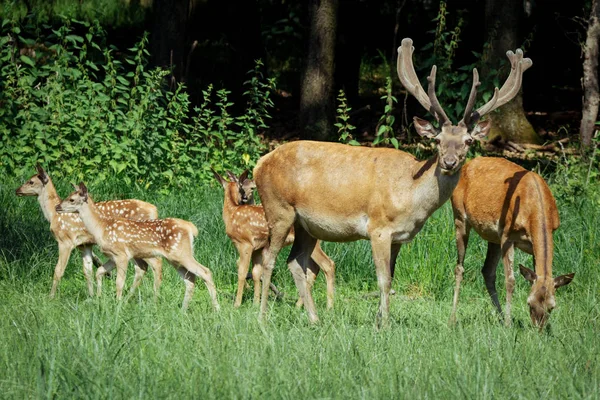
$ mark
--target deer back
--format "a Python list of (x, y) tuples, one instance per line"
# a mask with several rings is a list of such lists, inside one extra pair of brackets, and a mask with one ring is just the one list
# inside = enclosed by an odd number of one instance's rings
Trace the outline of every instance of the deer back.
[(332, 241), (345, 241), (367, 238), (370, 230), (383, 226), (406, 233), (399, 241), (410, 240), (420, 228), (429, 215), (449, 198), (459, 175), (442, 176), (435, 157), (422, 163), (411, 155), (395, 149), (354, 147), (340, 144), (305, 141), (286, 143), (260, 159), (254, 171), (254, 175), (268, 220), (275, 218), (279, 207), (293, 208), (307, 230), (320, 239)]
[(460, 179), (452, 198), (454, 212), (462, 214), (468, 219), (469, 223), (484, 239), (499, 244), (503, 234), (518, 243), (523, 242), (531, 243), (532, 233), (550, 235), (559, 227), (559, 217), (555, 200), (545, 181), (537, 174), (507, 160), (500, 158), (479, 157), (465, 164), (462, 170)]

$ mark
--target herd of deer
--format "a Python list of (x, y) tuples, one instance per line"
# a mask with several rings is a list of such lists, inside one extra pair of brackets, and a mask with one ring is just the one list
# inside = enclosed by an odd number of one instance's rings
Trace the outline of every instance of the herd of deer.
[[(265, 316), (275, 259), (282, 247), (293, 243), (287, 263), (299, 292), (298, 305), (304, 305), (311, 322), (318, 320), (311, 289), (319, 271), (323, 270), (327, 283), (327, 308), (333, 307), (335, 264), (321, 249), (320, 241), (346, 242), (362, 239), (370, 240), (380, 293), (378, 322), (385, 324), (389, 315), (389, 294), (400, 246), (412, 240), (435, 210), (451, 198), (456, 230), (458, 260), (455, 270), (456, 283), (450, 322), (455, 323), (465, 253), (471, 228), (489, 243), (482, 272), (487, 290), (498, 313), (503, 314), (496, 291), (496, 268), (501, 256), (503, 261), (506, 291), (505, 325), (511, 324), (511, 301), (515, 283), (513, 268), (514, 246), (534, 256), (535, 271), (520, 265), (520, 273), (533, 284), (527, 301), (533, 324), (542, 328), (555, 305), (555, 288), (571, 283), (574, 273), (552, 278), (553, 232), (559, 225), (558, 209), (548, 186), (540, 176), (502, 158), (478, 157), (465, 164), (465, 158), (472, 143), (485, 137), (490, 128), (490, 121), (480, 121), (481, 117), (511, 100), (520, 90), (523, 74), (533, 63), (520, 50), (507, 52), (511, 67), (509, 77), (486, 104), (474, 111), (479, 80), (477, 70), (473, 69), (473, 83), (462, 121), (454, 126), (440, 105), (435, 92), (436, 66), (432, 68), (426, 93), (419, 82), (412, 61), (412, 39), (405, 38), (398, 50), (397, 70), (401, 83), (439, 123), (439, 130), (427, 121), (414, 117), (414, 125), (420, 136), (432, 139), (437, 143), (437, 154), (422, 162), (409, 154), (395, 149), (356, 147), (333, 143), (298, 141), (285, 144), (259, 159), (251, 181), (247, 170), (238, 177), (229, 172), (229, 181), (212, 171), (225, 191), (223, 210), (226, 231), (238, 252), (238, 284), (234, 306), (240, 306), (250, 263), (253, 262), (254, 302), (260, 305), (260, 318)], [(17, 195), (37, 197), (59, 247), (59, 259), (55, 269), (50, 297), (54, 296), (73, 248), (81, 249), (89, 294), (93, 295), (92, 265), (97, 264), (96, 291), (100, 296), (103, 276), (116, 267), (116, 296), (121, 299), (129, 260), (134, 259), (135, 275), (130, 294), (138, 287), (149, 264), (154, 272), (154, 292), (157, 296), (162, 279), (162, 256), (178, 270), (185, 283), (184, 310), (191, 300), (197, 276), (205, 281), (215, 310), (219, 309), (216, 290), (210, 270), (195, 260), (193, 242), (199, 231), (191, 222), (173, 218), (159, 219), (156, 206), (140, 200), (119, 200), (94, 203), (83, 182), (62, 202), (48, 174), (38, 164), (37, 173), (16, 191)], [(103, 266), (92, 252), (93, 243), (110, 259)], [(253, 191), (256, 187), (263, 205), (254, 205)]]

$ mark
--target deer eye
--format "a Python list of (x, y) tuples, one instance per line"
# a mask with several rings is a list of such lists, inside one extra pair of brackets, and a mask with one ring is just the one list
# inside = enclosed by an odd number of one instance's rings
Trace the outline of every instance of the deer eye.
[(469, 138), (465, 140), (465, 144), (469, 146), (473, 144), (473, 139)]
[(32, 185), (35, 183), (32, 181), (30, 181), (29, 184)]
[(74, 202), (74, 199), (69, 199), (69, 202), (72, 203)]
[(436, 137), (433, 139), (436, 144), (440, 144), (441, 140), (438, 138)]

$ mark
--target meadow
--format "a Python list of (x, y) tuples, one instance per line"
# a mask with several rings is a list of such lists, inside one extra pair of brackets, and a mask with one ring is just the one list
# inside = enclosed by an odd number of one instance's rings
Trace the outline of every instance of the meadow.
[[(379, 297), (368, 295), (378, 289), (368, 241), (323, 246), (337, 266), (335, 308), (327, 312), (324, 279), (319, 276), (314, 291), (321, 322), (310, 326), (303, 310), (295, 308), (296, 292), (284, 260), (290, 248), (280, 254), (272, 281), (286, 294), (281, 300), (271, 299), (267, 321), (259, 324), (249, 289), (239, 310), (232, 307), (236, 283), (236, 252), (225, 234), (221, 215), (222, 192), (219, 186), (190, 186), (167, 195), (107, 181), (89, 187), (94, 200), (136, 197), (157, 204), (161, 217), (177, 217), (193, 221), (201, 231), (195, 245), (196, 258), (212, 270), (223, 310), (213, 313), (205, 287), (200, 283), (187, 313), (180, 312), (184, 286), (174, 269), (165, 264), (164, 281), (158, 301), (153, 301), (151, 276), (146, 276), (139, 292), (126, 303), (114, 299), (114, 279), (107, 279), (102, 298), (88, 298), (79, 254), (74, 251), (55, 299), (48, 299), (58, 249), (35, 198), (17, 198), (13, 192), (23, 181), (5, 177), (0, 185), (0, 398), (242, 398), (370, 398), (600, 398), (600, 215), (598, 204), (584, 196), (559, 201), (561, 226), (555, 234), (554, 275), (576, 272), (573, 283), (557, 292), (557, 305), (543, 333), (531, 326), (526, 300), (530, 286), (519, 274), (513, 302), (513, 327), (506, 328), (500, 323), (487, 294), (480, 272), (487, 245), (474, 233), (468, 249), (456, 327), (449, 327), (456, 255), (451, 207), (448, 203), (435, 213), (412, 243), (402, 248), (397, 264), (389, 327), (380, 331), (374, 326)], [(531, 257), (517, 250), (514, 264), (532, 265)], [(60, 195), (69, 194), (68, 182), (55, 180)], [(500, 266), (497, 283), (502, 302), (504, 297), (504, 282)], [(134, 273), (129, 268), (128, 286)]]

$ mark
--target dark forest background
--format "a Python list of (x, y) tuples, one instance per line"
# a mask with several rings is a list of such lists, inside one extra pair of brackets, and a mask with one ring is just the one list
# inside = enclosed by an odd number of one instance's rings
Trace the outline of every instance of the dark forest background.
[[(591, 146), (598, 126), (597, 45), (600, 28), (590, 30), (597, 22), (598, 6), (595, 0), (548, 1), (510, 0), (435, 1), (429, 0), (34, 0), (0, 2), (0, 18), (36, 26), (39, 31), (60, 25), (67, 19), (86, 22), (99, 21), (106, 32), (106, 45), (121, 49), (132, 48), (147, 31), (150, 66), (162, 67), (171, 72), (164, 80), (172, 91), (183, 82), (191, 106), (203, 104), (206, 87), (227, 88), (233, 112), (243, 112), (245, 83), (258, 58), (264, 62), (264, 75), (276, 79), (271, 98), (274, 104), (268, 129), (260, 133), (265, 139), (315, 138), (321, 140), (338, 140), (340, 90), (344, 90), (344, 110), (357, 142), (407, 143), (414, 139), (410, 132), (412, 115), (425, 115), (416, 102), (407, 97), (397, 78), (395, 70), (396, 49), (405, 36), (414, 39), (416, 70), (423, 83), (433, 63), (438, 65), (438, 96), (453, 121), (460, 119), (471, 84), (471, 68), (478, 67), (481, 81), (479, 103), (489, 99), (494, 86), (501, 86), (507, 75), (506, 50), (522, 48), (534, 65), (524, 76), (521, 95), (491, 116), (495, 123), (489, 146), (516, 151), (559, 149), (553, 143)], [(591, 111), (582, 105), (584, 68), (586, 58), (588, 75), (595, 79), (586, 81), (592, 103)], [(584, 129), (582, 122), (582, 109), (587, 109), (589, 127)], [(39, 44), (20, 43), (21, 51), (33, 48)], [(73, 24), (74, 33), (84, 35), (84, 29)]]

